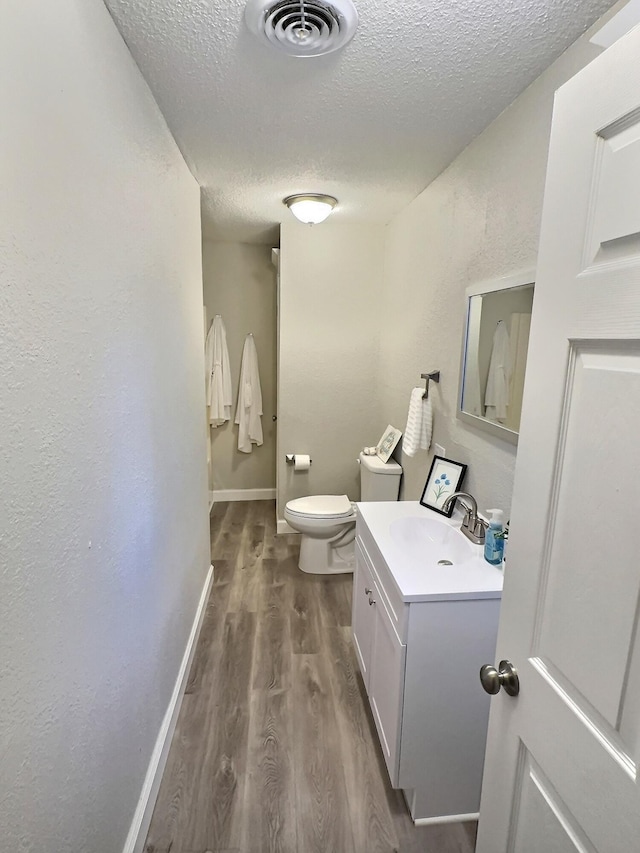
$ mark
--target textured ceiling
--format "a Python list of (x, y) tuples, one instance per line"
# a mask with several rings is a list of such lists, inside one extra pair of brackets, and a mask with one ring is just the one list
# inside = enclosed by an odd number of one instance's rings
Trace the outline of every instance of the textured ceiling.
[(244, 0), (105, 0), (202, 190), (204, 232), (211, 239), (269, 243), (278, 238), (276, 224), (289, 214), (281, 203), (284, 195), (311, 190), (336, 195), (341, 203), (333, 216), (384, 222), (409, 203), (483, 129), (574, 40), (612, 5), (610, 0), (447, 0), (355, 1), (360, 21), (354, 40), (341, 51), (322, 57), (303, 59), (285, 56), (259, 41), (244, 25)]

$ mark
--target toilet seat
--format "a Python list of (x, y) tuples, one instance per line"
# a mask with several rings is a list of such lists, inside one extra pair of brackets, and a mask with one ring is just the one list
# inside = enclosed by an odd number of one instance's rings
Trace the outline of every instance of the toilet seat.
[[(355, 541), (358, 512), (357, 504), (350, 501), (347, 495), (312, 495), (289, 500), (284, 507), (285, 532), (301, 533), (298, 566), (304, 573), (324, 575), (353, 572), (355, 561)], [(362, 452), (359, 456), (362, 500), (367, 501), (397, 501), (402, 467), (392, 460), (385, 464), (376, 456), (365, 456)]]
[(312, 574), (332, 574), (353, 572), (355, 555), (354, 546), (357, 510), (346, 495), (312, 495), (291, 500), (285, 505), (284, 518), (295, 531), (302, 534), (300, 543), (299, 568), (304, 572)]
[(316, 495), (293, 499), (286, 504), (286, 511), (295, 517), (301, 518), (335, 520), (348, 519), (355, 516), (354, 506), (346, 495)]

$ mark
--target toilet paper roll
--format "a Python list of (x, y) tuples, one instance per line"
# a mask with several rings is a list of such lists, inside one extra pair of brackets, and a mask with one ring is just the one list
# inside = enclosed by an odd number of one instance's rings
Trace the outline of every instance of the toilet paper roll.
[(309, 470), (311, 464), (311, 460), (309, 455), (303, 454), (295, 454), (294, 459), (294, 471), (305, 471)]

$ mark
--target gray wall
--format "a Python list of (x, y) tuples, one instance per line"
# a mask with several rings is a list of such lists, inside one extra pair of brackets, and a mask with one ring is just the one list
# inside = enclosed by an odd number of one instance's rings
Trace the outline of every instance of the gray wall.
[[(346, 493), (352, 499), (359, 499), (359, 467), (356, 460), (363, 446), (376, 443), (388, 422), (379, 412), (380, 391), (378, 369), (379, 329), (386, 317), (391, 296), (382, 293), (384, 226), (343, 223), (337, 214), (318, 226), (301, 225), (290, 217), (281, 225), (279, 393), (278, 519), (282, 519), (285, 501), (307, 494)], [(314, 459), (310, 471), (294, 473), (285, 463), (285, 453), (307, 453)]]
[[(588, 42), (588, 32), (548, 69), (433, 182), (383, 229), (372, 225), (342, 223), (338, 211), (323, 224), (310, 228), (285, 218), (281, 232), (281, 286), (278, 487), (278, 515), (281, 519), (285, 501), (303, 494), (344, 493), (358, 497), (358, 469), (352, 464), (360, 447), (375, 443), (388, 422), (404, 430), (411, 388), (421, 383), (420, 373), (440, 368), (441, 385), (432, 385), (434, 412), (434, 442), (443, 445), (448, 456), (470, 465), (465, 485), (478, 497), (481, 508), (500, 507), (509, 512), (517, 447), (463, 423), (455, 417), (465, 310), (465, 289), (471, 284), (502, 277), (535, 267), (554, 91), (601, 52)], [(416, 501), (422, 493), (434, 448), (410, 458), (398, 451), (397, 455), (404, 468), (402, 498)], [(309, 452), (314, 460), (310, 474), (295, 474), (284, 463), (285, 452)]]
[(0, 34), (0, 76), (4, 85), (0, 162), (2, 166), (0, 328), (0, 646), (2, 653), (0, 696), (0, 848), (6, 852), (115, 853), (122, 850), (152, 752), (174, 686), (209, 565), (205, 451), (199, 189), (187, 169), (149, 91), (101, 0), (23, 0), (3, 4)]
[[(583, 37), (538, 79), (425, 190), (387, 226), (384, 290), (393, 294), (382, 331), (378, 386), (383, 409), (393, 423), (405, 424), (409, 393), (421, 372), (441, 368), (441, 385), (432, 387), (434, 410), (434, 440), (445, 447), (447, 456), (470, 465), (464, 486), (477, 496), (481, 508), (499, 507), (510, 510), (516, 447), (461, 422), (455, 417), (466, 286), (535, 267), (554, 91), (600, 52)], [(414, 458), (400, 457), (405, 473), (403, 494), (405, 499), (420, 498), (432, 457), (432, 452), (419, 451)]]
[[(271, 260), (271, 248), (260, 245), (204, 241), (203, 246), (203, 265), (204, 299), (210, 324), (215, 314), (221, 314), (226, 327), (232, 375), (233, 400), (231, 421), (211, 430), (213, 490), (275, 488), (275, 460), (276, 426), (271, 417), (276, 413), (276, 269)], [(262, 419), (264, 445), (254, 446), (250, 455), (237, 450), (238, 430), (235, 419), (242, 351), (246, 335), (253, 332), (258, 356), (264, 415)]]

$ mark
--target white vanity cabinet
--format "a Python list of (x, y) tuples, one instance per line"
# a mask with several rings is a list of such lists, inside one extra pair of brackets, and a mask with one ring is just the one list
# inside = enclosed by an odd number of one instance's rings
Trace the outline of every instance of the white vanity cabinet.
[[(415, 503), (360, 504), (357, 527), (352, 620), (354, 645), (392, 786), (403, 789), (413, 819), (419, 823), (469, 819), (478, 814), (490, 697), (482, 689), (478, 678), (481, 664), (494, 662), (502, 579), (501, 572), (478, 559), (465, 566), (422, 566), (419, 552), (406, 553), (387, 535), (394, 517), (406, 517), (408, 513), (437, 515)], [(473, 569), (478, 571), (478, 582), (475, 589)], [(447, 593), (447, 581), (447, 570), (452, 583)]]
[(354, 582), (352, 604), (352, 624), (354, 645), (365, 687), (369, 690), (370, 665), (374, 633), (377, 615), (375, 611), (376, 599), (380, 594), (374, 581), (372, 572), (362, 554), (361, 546), (356, 541), (356, 567), (354, 573)]
[(402, 707), (406, 646), (400, 641), (387, 608), (381, 586), (370, 566), (360, 543), (356, 543), (356, 567), (354, 579), (353, 612), (353, 630), (354, 644), (376, 724), (389, 774), (393, 783), (397, 776), (399, 750), (400, 718)]

